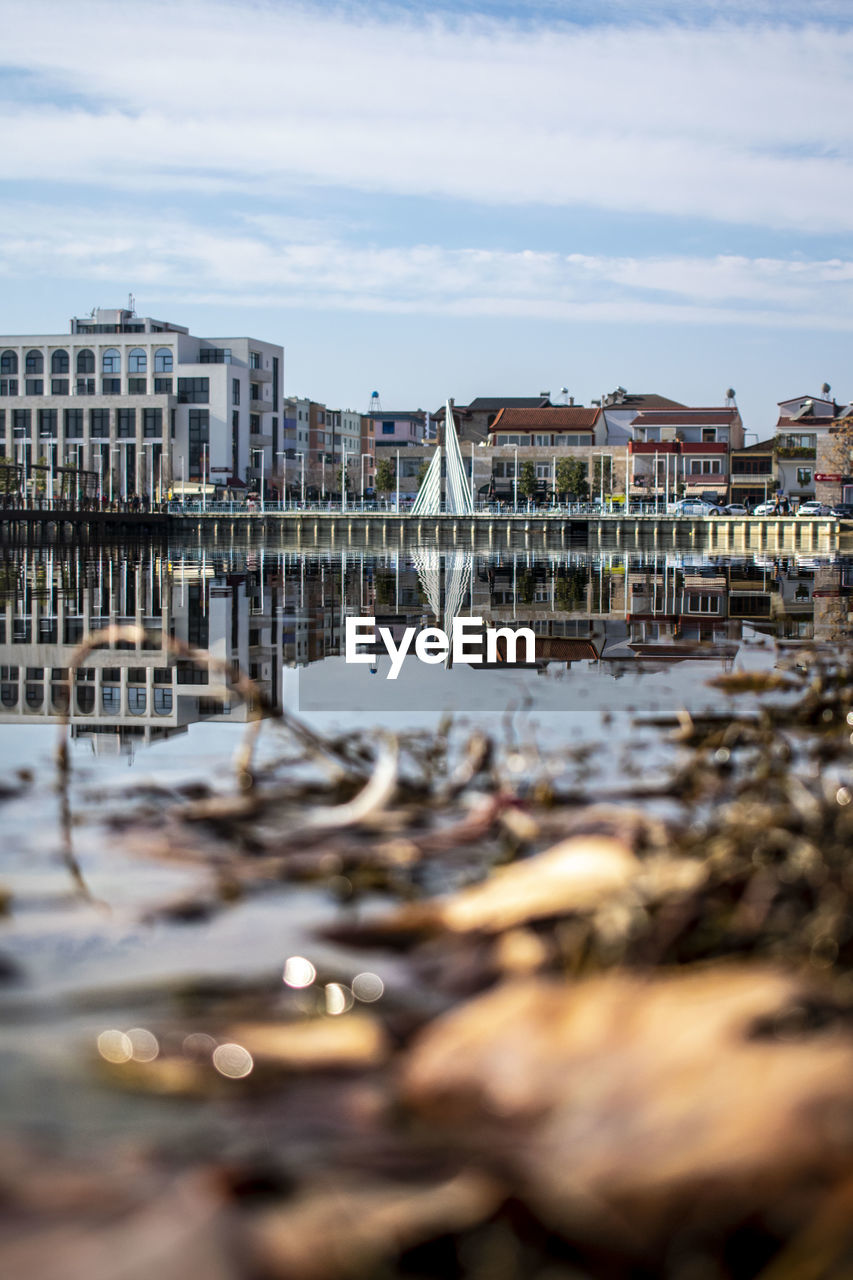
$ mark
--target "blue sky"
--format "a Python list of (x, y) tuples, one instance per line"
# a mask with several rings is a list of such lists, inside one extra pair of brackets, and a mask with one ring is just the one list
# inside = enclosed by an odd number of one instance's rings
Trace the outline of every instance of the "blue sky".
[(228, 0), (148, 0), (142, 8), (101, 0), (0, 0), (0, 114), (4, 141), (0, 211), (0, 333), (64, 331), (69, 316), (136, 297), (138, 311), (186, 323), (199, 334), (252, 333), (286, 348), (286, 390), (344, 407), (366, 407), (374, 388), (385, 406), (436, 406), (447, 397), (569, 391), (583, 403), (619, 385), (699, 404), (719, 403), (733, 385), (748, 428), (764, 436), (775, 423), (775, 401), (831, 384), (840, 402), (853, 399), (849, 352), (853, 335), (853, 10), (848, 0), (682, 1), (558, 0), (319, 6)]

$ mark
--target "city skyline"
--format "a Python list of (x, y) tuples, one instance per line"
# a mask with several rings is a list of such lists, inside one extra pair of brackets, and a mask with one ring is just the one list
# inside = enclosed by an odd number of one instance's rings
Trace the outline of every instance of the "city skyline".
[(402, 4), (321, 9), (308, 5), (153, 1), (140, 15), (94, 0), (70, 6), (34, 0), (23, 23), (19, 6), (0, 2), (4, 39), (0, 95), (6, 145), (0, 229), (0, 332), (58, 332), (91, 306), (119, 306), (134, 292), (140, 313), (165, 315), (199, 332), (244, 332), (285, 346), (285, 392), (366, 411), (373, 389), (386, 407), (435, 407), (451, 394), (461, 404), (478, 395), (560, 395), (561, 385), (584, 404), (619, 385), (696, 404), (720, 404), (734, 386), (747, 430), (772, 434), (776, 401), (831, 385), (841, 403), (853, 397), (846, 361), (853, 300), (850, 19), (843, 4), (633, 3), (434, 4), (426, 14)]

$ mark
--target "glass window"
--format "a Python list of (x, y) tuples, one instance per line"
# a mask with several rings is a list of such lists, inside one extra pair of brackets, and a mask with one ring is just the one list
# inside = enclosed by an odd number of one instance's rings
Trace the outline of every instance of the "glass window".
[(117, 394), (121, 393), (121, 378), (105, 377), (102, 380), (102, 394), (106, 395)]
[(143, 435), (148, 438), (160, 438), (162, 435), (162, 409), (158, 408), (147, 408), (143, 410)]
[(167, 715), (171, 713), (173, 704), (173, 699), (172, 690), (160, 687), (155, 687), (153, 693), (153, 709), (156, 715)]
[(186, 404), (207, 404), (209, 400), (209, 378), (205, 377), (185, 378), (178, 377), (178, 402)]
[(128, 394), (146, 394), (147, 390), (147, 379), (144, 377), (129, 377), (128, 382)]
[(18, 380), (14, 378), (0, 378), (0, 396), (16, 396), (18, 393)]
[(158, 394), (172, 394), (173, 380), (169, 377), (155, 377), (154, 382), (154, 392)]
[(171, 373), (173, 370), (173, 352), (168, 348), (160, 348), (155, 351), (154, 360), (154, 373)]
[(55, 375), (58, 374), (65, 374), (69, 373), (69, 357), (67, 351), (63, 350), (57, 350), (52, 353), (51, 360), (51, 373)]
[(18, 374), (18, 358), (17, 353), (11, 350), (5, 350), (0, 357), (0, 374)]
[(40, 436), (47, 435), (54, 438), (57, 436), (58, 422), (58, 412), (54, 409), (43, 409), (38, 411), (38, 427)]
[(128, 359), (128, 372), (132, 374), (147, 373), (147, 354), (145, 350), (141, 348), (135, 348), (130, 351)]
[(83, 411), (80, 409), (66, 409), (64, 412), (64, 422), (66, 438), (71, 437), (82, 438), (83, 434)]
[(102, 373), (107, 374), (118, 374), (121, 370), (121, 358), (118, 349), (110, 348), (103, 352), (102, 359)]
[(25, 382), (25, 394), (35, 396), (44, 394), (44, 381), (40, 378), (28, 378)]
[(76, 362), (76, 370), (77, 374), (93, 374), (95, 371), (95, 360), (94, 353), (89, 349), (82, 349), (77, 353)]
[(90, 714), (94, 711), (95, 703), (95, 688), (91, 685), (78, 685), (76, 689), (76, 699), (78, 710), (81, 714)]
[(28, 374), (41, 374), (44, 370), (44, 363), (43, 354), (39, 351), (34, 349), (27, 352), (25, 360), (25, 372)]
[(257, 352), (250, 352), (249, 363), (249, 367), (252, 369), (259, 369), (262, 367), (261, 362), (261, 355)]
[(145, 687), (129, 687), (127, 691), (128, 707), (130, 714), (135, 715), (141, 715), (145, 713), (147, 705), (147, 697)]
[(135, 437), (136, 431), (136, 410), (132, 408), (121, 408), (118, 410), (117, 427), (117, 436), (123, 438), (131, 438)]
[(51, 378), (51, 395), (63, 395), (67, 396), (69, 393), (69, 378)]
[(90, 433), (93, 438), (109, 438), (109, 425), (110, 411), (107, 409), (92, 409), (90, 412)]
[[(232, 406), (240, 406), (240, 384), (239, 379), (235, 378), (232, 381)], [(300, 418), (301, 416), (301, 410), (300, 412)]]
[(111, 713), (119, 713), (121, 706), (121, 691), (119, 685), (102, 685), (102, 708), (104, 712)]
[(76, 381), (76, 395), (95, 395), (95, 378), (88, 378), (78, 377)]

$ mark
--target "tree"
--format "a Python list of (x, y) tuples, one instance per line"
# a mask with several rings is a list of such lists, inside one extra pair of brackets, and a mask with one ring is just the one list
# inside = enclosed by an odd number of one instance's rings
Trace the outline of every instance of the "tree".
[(417, 486), (419, 490), (426, 477), (430, 464), (427, 460), (424, 460), (419, 469), (417, 475)]
[(594, 496), (600, 495), (603, 489), (604, 496), (609, 496), (612, 490), (612, 458), (608, 455), (596, 457), (594, 460), (592, 490)]
[(381, 458), (376, 466), (374, 481), (374, 486), (378, 491), (387, 493), (395, 487), (396, 481), (396, 472), (394, 464), (389, 459)]
[(529, 500), (535, 496), (537, 487), (536, 477), (534, 464), (528, 460), (522, 463), (519, 471), (518, 488), (519, 494), (523, 497)]
[(575, 500), (584, 500), (588, 495), (588, 483), (586, 477), (586, 465), (580, 458), (563, 457), (556, 462), (556, 484), (557, 492), (562, 495), (572, 495)]

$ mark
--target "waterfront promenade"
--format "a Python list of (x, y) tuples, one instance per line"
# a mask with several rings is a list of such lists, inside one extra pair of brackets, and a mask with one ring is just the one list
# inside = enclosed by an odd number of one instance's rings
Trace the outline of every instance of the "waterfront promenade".
[(414, 542), (497, 548), (535, 539), (547, 545), (590, 545), (604, 541), (618, 546), (685, 545), (721, 552), (774, 550), (833, 551), (853, 547), (853, 523), (830, 517), (685, 516), (652, 512), (633, 514), (567, 508), (532, 511), (482, 511), (466, 516), (451, 515), (417, 516), (397, 511), (267, 507), (263, 511), (236, 504), (218, 504), (205, 509), (197, 505), (165, 504), (157, 510), (22, 507), (0, 509), (0, 540), (80, 538), (87, 541), (118, 534), (148, 535), (163, 532), (193, 532), (213, 538), (240, 536), (254, 541), (276, 531), (289, 533), (307, 547), (319, 540), (373, 546)]

